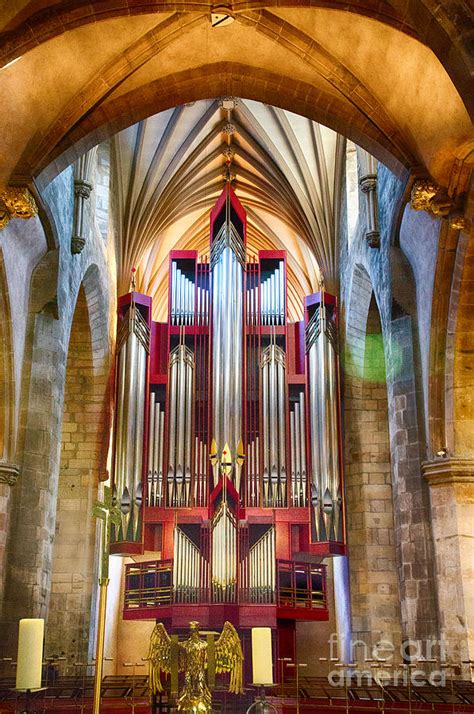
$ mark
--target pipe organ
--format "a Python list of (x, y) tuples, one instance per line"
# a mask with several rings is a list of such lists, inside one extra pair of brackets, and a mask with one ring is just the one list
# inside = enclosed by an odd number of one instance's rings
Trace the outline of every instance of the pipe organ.
[(306, 297), (303, 322), (289, 323), (287, 311), (287, 260), (285, 251), (260, 251), (254, 260), (246, 254), (246, 214), (231, 187), (227, 186), (211, 213), (209, 259), (199, 259), (197, 251), (172, 251), (169, 260), (168, 322), (151, 322), (151, 299), (133, 292), (119, 300), (113, 490), (124, 521), (115, 531), (112, 552), (127, 554), (149, 551), (159, 558), (151, 563), (131, 567), (127, 576), (125, 617), (156, 617), (172, 628), (185, 627), (191, 614), (205, 626), (217, 627), (227, 618), (240, 628), (306, 619), (327, 619), (324, 557), (345, 553), (345, 534), (341, 451), (336, 298), (324, 292)]

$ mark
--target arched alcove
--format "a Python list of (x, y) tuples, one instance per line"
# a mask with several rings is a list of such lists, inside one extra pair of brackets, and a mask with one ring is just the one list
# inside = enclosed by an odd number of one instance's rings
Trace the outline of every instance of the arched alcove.
[(392, 493), (384, 337), (379, 312), (368, 273), (362, 265), (356, 265), (352, 278), (352, 285), (346, 312), (346, 328), (344, 391), (345, 462), (350, 579), (353, 632), (353, 642), (360, 639), (363, 644), (353, 648), (352, 657), (363, 662), (378, 641), (385, 640), (393, 644), (396, 661), (401, 641), (400, 610), (394, 536), (394, 518)]
[(51, 593), (48, 620), (46, 650), (50, 655), (65, 652), (70, 663), (74, 657), (84, 660), (88, 656), (94, 637), (93, 607), (97, 582), (97, 525), (92, 513), (92, 507), (98, 495), (99, 479), (104, 477), (109, 425), (107, 396), (108, 380), (107, 323), (97, 284), (97, 270), (93, 267), (86, 275), (78, 294), (71, 329), (67, 356), (55, 533), (52, 566)]

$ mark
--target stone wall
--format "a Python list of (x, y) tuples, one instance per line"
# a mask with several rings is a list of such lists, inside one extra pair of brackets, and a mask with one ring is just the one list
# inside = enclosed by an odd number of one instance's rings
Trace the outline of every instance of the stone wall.
[[(435, 637), (439, 634), (428, 492), (422, 478), (420, 461), (426, 451), (424, 406), (427, 402), (426, 381), (421, 379), (422, 363), (429, 351), (429, 337), (424, 326), (419, 340), (417, 312), (424, 309), (429, 299), (430, 285), (423, 285), (423, 245), (415, 234), (400, 241), (400, 247), (410, 246), (410, 263), (418, 268), (413, 276), (405, 257), (394, 255), (393, 241), (397, 242), (396, 223), (403, 187), (383, 166), (379, 165), (377, 186), (380, 236), (380, 249), (369, 248), (365, 240), (367, 220), (366, 205), (361, 200), (357, 235), (348, 246), (344, 215), (341, 224), (341, 298), (343, 319), (344, 357), (344, 421), (346, 445), (345, 455), (352, 613), (354, 634), (368, 630), (392, 632), (394, 641)], [(386, 376), (374, 383), (367, 371), (362, 378), (362, 365), (379, 345), (384, 356)], [(370, 299), (376, 303), (380, 317), (379, 339), (371, 338), (371, 318), (367, 319)], [(437, 221), (420, 222), (429, 233), (429, 250), (436, 255)], [(371, 552), (375, 545), (380, 548), (380, 574), (374, 573), (376, 560)], [(379, 576), (379, 589), (374, 585)]]
[(78, 296), (71, 332), (66, 370), (66, 379), (61, 444), (61, 453), (52, 572), (51, 597), (49, 607), (46, 646), (47, 653), (65, 653), (69, 660), (73, 656), (81, 660), (87, 657), (90, 631), (90, 618), (94, 585), (96, 578), (96, 524), (92, 514), (92, 504), (97, 495), (97, 473), (101, 454), (103, 433), (105, 427), (103, 411), (103, 394), (98, 392), (93, 369), (93, 357), (88, 306), (83, 287)]
[(400, 614), (394, 536), (394, 522), (389, 445), (387, 391), (385, 381), (385, 361), (380, 319), (367, 273), (360, 266), (354, 276), (350, 307), (351, 320), (346, 337), (349, 352), (346, 361), (344, 399), (346, 497), (352, 616), (352, 639), (365, 643), (366, 649), (361, 646), (354, 649), (353, 657), (362, 664), (365, 658), (372, 658), (372, 649), (380, 640), (389, 641), (399, 651), (401, 640)]
[[(17, 459), (20, 470), (19, 482), (13, 490), (13, 503), (7, 543), (7, 585), (4, 592), (2, 615), (2, 654), (9, 656), (15, 653), (18, 618), (23, 617), (47, 617), (49, 610), (55, 541), (66, 367), (71, 327), (78, 294), (82, 284), (87, 305), (93, 359), (94, 395), (100, 399), (92, 409), (100, 409), (104, 425), (110, 418), (110, 348), (112, 337), (112, 322), (110, 312), (115, 306), (114, 283), (109, 273), (108, 254), (113, 248), (93, 226), (90, 208), (86, 215), (86, 245), (80, 255), (71, 255), (71, 241), (73, 210), (73, 171), (71, 166), (47, 186), (43, 194), (52, 222), (52, 232), (58, 243), (45, 254), (33, 272), (26, 316), (25, 356), (22, 367), (21, 402)], [(108, 431), (106, 427), (102, 434), (100, 467), (97, 465), (96, 442), (92, 448), (93, 458), (87, 459), (90, 468), (91, 461), (96, 489), (99, 475), (104, 478)], [(18, 239), (15, 249), (21, 252), (21, 243)], [(22, 223), (24, 231), (28, 231), (28, 223)]]

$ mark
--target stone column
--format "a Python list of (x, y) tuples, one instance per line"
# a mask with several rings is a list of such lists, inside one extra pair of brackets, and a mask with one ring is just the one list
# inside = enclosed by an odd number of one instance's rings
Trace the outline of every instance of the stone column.
[[(440, 459), (422, 464), (424, 476), (429, 484), (436, 568), (438, 605), (441, 631), (446, 641), (446, 654), (448, 661), (460, 663), (474, 660), (474, 460), (449, 458)], [(471, 678), (471, 671), (467, 664), (462, 666), (463, 678)]]
[(5, 567), (5, 552), (9, 521), (11, 488), (14, 486), (18, 478), (19, 470), (18, 466), (8, 463), (0, 462), (0, 592), (4, 593)]
[(74, 165), (74, 201), (73, 228), (71, 240), (71, 254), (81, 254), (86, 242), (85, 217), (85, 210), (86, 202), (89, 198), (93, 187), (91, 180), (95, 164), (97, 151), (97, 146), (79, 158)]
[(370, 173), (363, 176), (359, 179), (359, 184), (362, 192), (366, 195), (367, 207), (367, 228), (365, 238), (370, 248), (380, 248), (380, 236), (378, 218), (377, 183), (377, 173)]

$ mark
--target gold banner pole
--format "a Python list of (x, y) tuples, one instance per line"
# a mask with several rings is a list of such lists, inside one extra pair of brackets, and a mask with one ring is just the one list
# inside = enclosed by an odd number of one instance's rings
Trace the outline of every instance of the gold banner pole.
[(100, 578), (100, 594), (99, 601), (98, 624), (96, 651), (96, 664), (94, 684), (93, 703), (93, 714), (99, 714), (100, 708), (102, 675), (104, 650), (105, 634), (106, 609), (107, 593), (109, 579), (104, 579)]
[(100, 710), (101, 685), (104, 653), (105, 631), (107, 592), (109, 581), (108, 573), (111, 530), (111, 525), (119, 526), (121, 522), (121, 512), (113, 503), (111, 490), (107, 485), (104, 489), (104, 502), (96, 501), (92, 511), (93, 516), (103, 521), (102, 532), (99, 585), (100, 587), (96, 652), (96, 662), (93, 701), (93, 714), (99, 714)]

